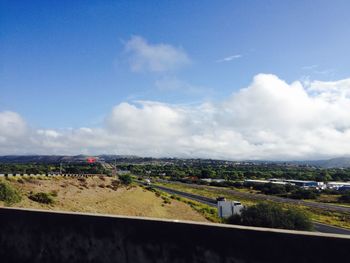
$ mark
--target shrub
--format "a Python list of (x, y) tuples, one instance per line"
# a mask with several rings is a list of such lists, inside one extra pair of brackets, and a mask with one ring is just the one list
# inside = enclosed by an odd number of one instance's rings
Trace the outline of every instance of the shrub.
[(21, 196), (19, 192), (9, 184), (5, 182), (0, 182), (0, 201), (3, 201), (6, 205), (10, 205), (18, 202), (21, 201)]
[(162, 200), (163, 200), (164, 204), (171, 204), (171, 202), (169, 198), (164, 196), (161, 196)]
[(346, 203), (350, 203), (350, 191), (346, 191), (348, 192), (343, 193), (338, 199), (339, 202)]
[(322, 192), (322, 194), (334, 195), (338, 195), (340, 193), (335, 189), (323, 189)]
[(56, 190), (52, 190), (50, 193), (51, 196), (56, 197), (58, 196), (58, 191)]
[(120, 181), (121, 181), (122, 184), (127, 185), (131, 184), (132, 182), (132, 177), (128, 174), (123, 174), (125, 175), (120, 175), (118, 176)]
[(280, 206), (275, 204), (263, 203), (258, 204), (247, 208), (244, 208), (241, 215), (235, 215), (229, 218), (227, 222), (231, 224), (238, 224), (250, 226), (264, 227), (277, 228), (297, 230), (312, 230), (312, 222), (305, 214), (300, 211), (296, 209), (289, 209), (285, 210)]
[(232, 185), (230, 183), (226, 181), (222, 182), (217, 182), (213, 181), (215, 182), (210, 182), (209, 184), (210, 186), (223, 187), (227, 187)]
[(79, 181), (83, 183), (87, 182), (86, 181), (86, 178), (78, 178), (78, 182)]
[(242, 188), (244, 186), (242, 182), (241, 182), (236, 181), (232, 183), (232, 186), (236, 188)]
[(33, 201), (44, 204), (50, 204), (54, 203), (54, 199), (53, 198), (50, 194), (42, 192), (37, 192), (39, 193), (29, 195), (29, 199), (31, 199)]
[(99, 176), (99, 179), (103, 181), (105, 181), (106, 180), (104, 176)]
[(113, 180), (111, 183), (111, 184), (110, 188), (114, 190), (114, 191), (118, 191), (117, 190), (120, 184), (120, 181), (118, 180)]
[(23, 184), (25, 184), (25, 181), (22, 179), (18, 179), (17, 182)]
[(148, 186), (144, 188), (149, 191), (155, 192), (157, 190), (152, 186)]
[(261, 190), (262, 193), (270, 195), (279, 195), (284, 194), (288, 191), (286, 191), (286, 187), (283, 185), (268, 183), (266, 184), (264, 184)]
[(312, 190), (301, 189), (297, 189), (297, 190), (291, 193), (290, 198), (297, 199), (316, 199), (318, 195), (319, 194)]

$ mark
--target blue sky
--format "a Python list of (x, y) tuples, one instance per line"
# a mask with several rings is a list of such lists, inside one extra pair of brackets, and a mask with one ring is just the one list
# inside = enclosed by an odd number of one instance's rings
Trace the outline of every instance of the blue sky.
[[(204, 103), (220, 103), (230, 96), (249, 86), (255, 76), (261, 73), (273, 74), (288, 82), (336, 81), (350, 77), (349, 49), (350, 45), (350, 1), (342, 1), (197, 1), (9, 1), (1, 0), (0, 7), (0, 111), (16, 112), (31, 128), (62, 130), (69, 128), (78, 129), (82, 127), (97, 128), (102, 127), (114, 107), (123, 103), (134, 105), (135, 101), (155, 101), (173, 105), (198, 105)], [(158, 55), (159, 48), (164, 48), (164, 58), (139, 55), (143, 51)], [(166, 63), (162, 70), (152, 69), (151, 63)], [(135, 63), (146, 63), (135, 70)], [(135, 39), (140, 41), (129, 49)]]
[[(123, 101), (138, 99), (180, 103), (198, 102), (210, 98), (215, 100), (229, 95), (234, 91), (249, 84), (255, 74), (263, 72), (276, 74), (287, 81), (293, 81), (309, 75), (311, 79), (326, 80), (342, 79), (349, 76), (350, 19), (349, 15), (350, 5), (349, 1), (219, 1), (122, 1), (1, 1), (0, 47), (1, 61), (1, 87), (0, 110), (15, 110), (35, 125), (42, 127), (77, 127), (81, 125), (94, 125), (115, 105)], [(182, 81), (199, 88), (203, 88), (203, 92), (188, 93), (179, 91), (159, 92), (154, 84), (161, 74), (134, 73), (130, 71), (123, 55), (124, 44), (133, 35), (143, 36), (149, 43), (166, 43), (184, 49), (192, 61), (191, 65), (171, 74)], [(243, 57), (218, 64), (217, 60), (237, 54)], [(302, 68), (318, 64), (318, 73)]]

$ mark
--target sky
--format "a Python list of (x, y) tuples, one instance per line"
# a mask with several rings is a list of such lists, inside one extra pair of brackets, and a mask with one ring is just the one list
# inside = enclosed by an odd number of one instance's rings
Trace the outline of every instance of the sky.
[(0, 155), (17, 154), (125, 154), (160, 157), (210, 158), (234, 160), (249, 159), (283, 160), (320, 159), (350, 155), (350, 12), (350, 1), (298, 1), (238, 1), (15, 1), (0, 0)]

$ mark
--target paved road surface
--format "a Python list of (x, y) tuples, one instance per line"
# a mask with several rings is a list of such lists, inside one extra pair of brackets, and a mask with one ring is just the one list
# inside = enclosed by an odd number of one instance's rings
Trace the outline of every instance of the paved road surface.
[[(155, 185), (152, 186), (158, 189), (171, 194), (175, 194), (206, 204), (210, 206), (216, 207), (216, 203), (217, 203), (215, 199), (213, 199), (201, 196), (188, 193), (176, 190), (161, 186)], [(316, 232), (330, 233), (339, 234), (350, 235), (350, 230), (342, 228), (332, 226), (315, 222), (314, 223), (314, 228)]]

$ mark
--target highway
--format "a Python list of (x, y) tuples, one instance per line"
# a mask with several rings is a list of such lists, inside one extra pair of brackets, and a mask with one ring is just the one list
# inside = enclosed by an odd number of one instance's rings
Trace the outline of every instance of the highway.
[(202, 185), (190, 184), (177, 182), (173, 182), (165, 180), (159, 180), (159, 182), (169, 183), (183, 185), (188, 186), (192, 188), (203, 189), (215, 192), (219, 190), (222, 194), (231, 194), (239, 197), (252, 199), (255, 200), (280, 202), (281, 203), (289, 203), (294, 204), (301, 205), (313, 208), (324, 209), (329, 211), (340, 212), (350, 213), (350, 207), (342, 206), (331, 204), (314, 202), (310, 201), (292, 199), (275, 196), (260, 194), (255, 193), (241, 192), (236, 190), (214, 187), (210, 187)]
[[(210, 206), (216, 207), (217, 201), (214, 199), (198, 195), (188, 193), (176, 190), (161, 186), (157, 185), (152, 186), (160, 190), (171, 194), (175, 194), (192, 200), (206, 204)], [(314, 222), (314, 228), (316, 232), (329, 233), (337, 234), (350, 235), (350, 230), (338, 227), (328, 225), (319, 223), (318, 222)]]

